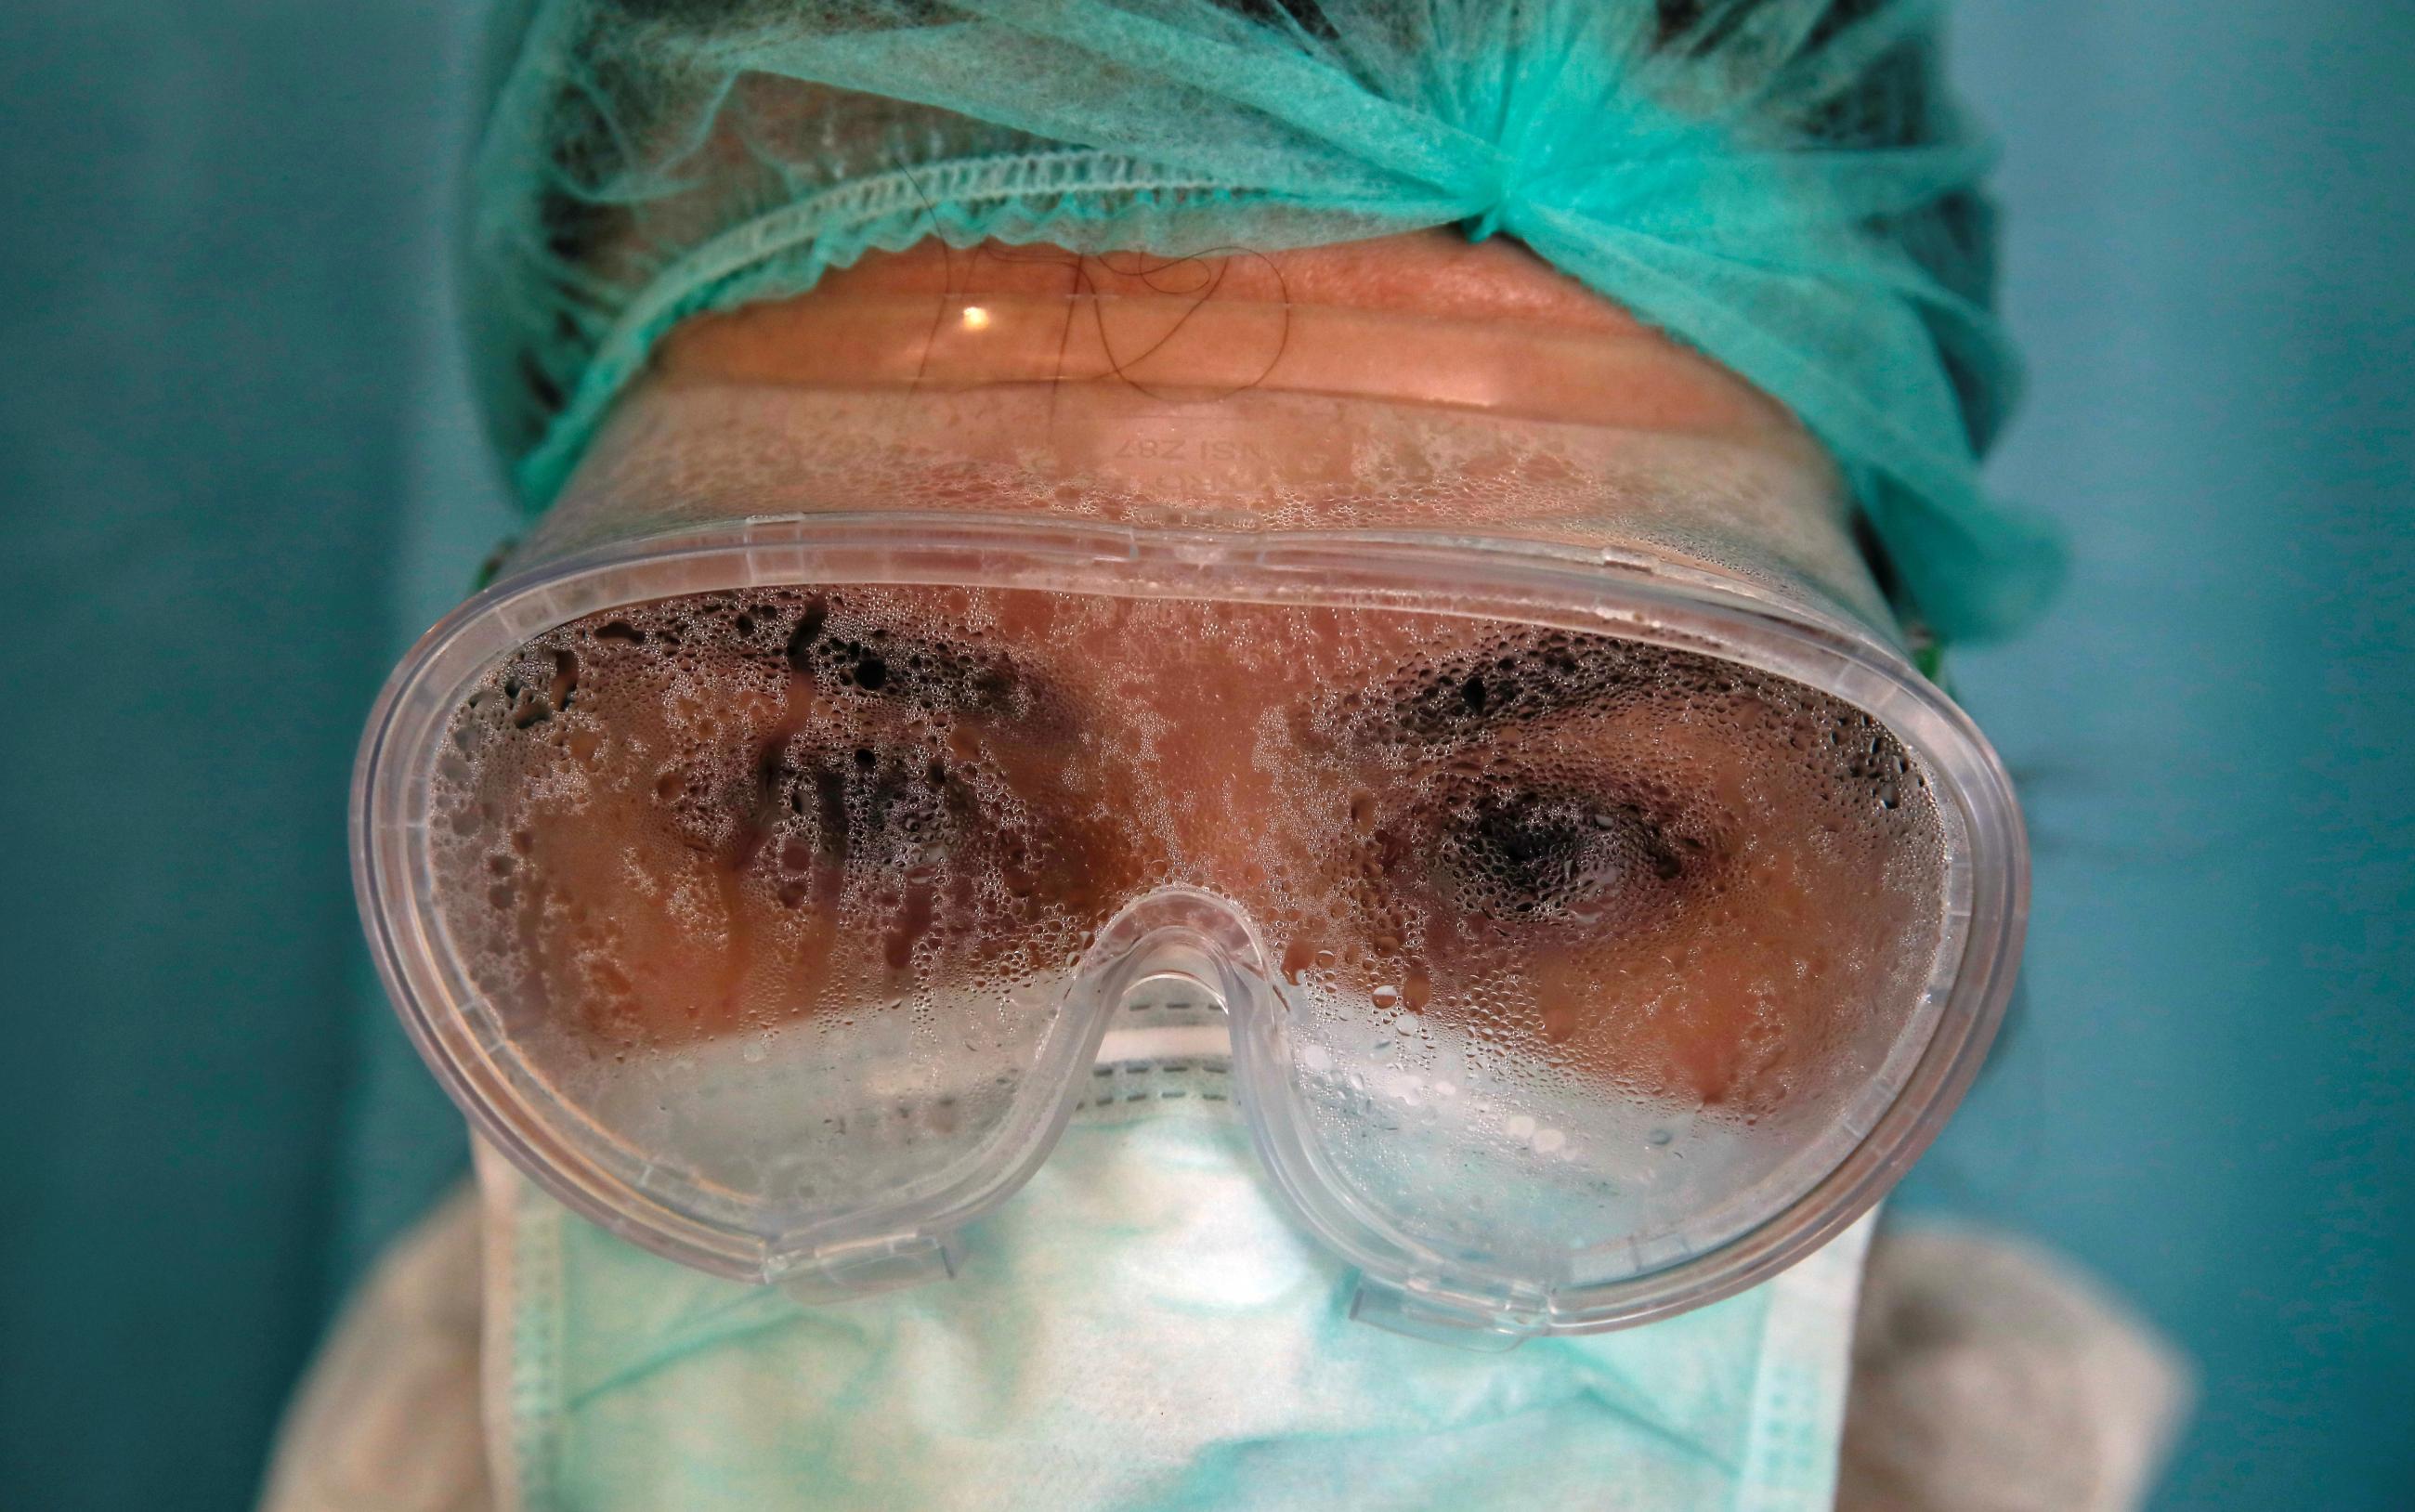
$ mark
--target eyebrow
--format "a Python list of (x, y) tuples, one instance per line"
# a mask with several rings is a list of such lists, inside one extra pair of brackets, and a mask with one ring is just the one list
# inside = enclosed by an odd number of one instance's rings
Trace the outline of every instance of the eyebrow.
[(1375, 694), (1384, 726), (1394, 732), (1419, 740), (1457, 739), (1598, 706), (1664, 677), (1672, 661), (1687, 654), (1611, 636), (1522, 625), (1507, 636), (1402, 668)]
[(1001, 650), (971, 647), (955, 638), (880, 626), (857, 636), (839, 635), (828, 627), (828, 604), (818, 595), (809, 599), (786, 645), (786, 658), (792, 671), (818, 679), (834, 677), (842, 685), (885, 702), (922, 708), (928, 711), (996, 719), (1068, 707), (1046, 680)]

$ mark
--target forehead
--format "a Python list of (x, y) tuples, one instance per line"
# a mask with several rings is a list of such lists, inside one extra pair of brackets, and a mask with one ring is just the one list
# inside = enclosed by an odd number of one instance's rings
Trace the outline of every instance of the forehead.
[(968, 512), (1236, 530), (1376, 529), (1477, 532), (1642, 552), (1746, 576), (1894, 633), (1883, 600), (1852, 536), (1850, 498), (1823, 450), (1792, 417), (1715, 364), (1648, 331), (1515, 312), (1443, 318), (1412, 310), (1255, 300), (1220, 284), (1214, 298), (1127, 294), (1048, 298), (963, 284), (897, 291), (894, 279), (830, 287), (683, 329), (622, 402), (560, 500), (512, 559), (515, 569), (631, 536), (769, 514)]
[(1256, 393), (1177, 404), (1129, 392), (1001, 386), (972, 393), (909, 394), (751, 386), (663, 385), (636, 393), (597, 445), (573, 488), (510, 555), (512, 572), (638, 538), (774, 516), (982, 515), (1058, 522), (1263, 533), (1364, 530), (1555, 543), (1709, 572), (1893, 633), (1889, 613), (1846, 522), (1846, 502), (1832, 471), (1717, 440), (1637, 433), (1324, 396)]

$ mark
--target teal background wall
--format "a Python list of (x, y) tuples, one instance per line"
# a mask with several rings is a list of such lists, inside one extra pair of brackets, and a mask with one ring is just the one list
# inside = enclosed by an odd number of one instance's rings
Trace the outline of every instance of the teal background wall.
[(1959, 74), (2008, 141), (2000, 186), (2012, 209), (2009, 310), (2033, 358), (2030, 400), (1994, 464), (1999, 487), (2057, 508), (2073, 531), (2077, 571), (2057, 613), (2030, 638), (1958, 664), (1959, 688), (2022, 782), (2037, 851), (2027, 1019), (1905, 1194), (2046, 1235), (2116, 1282), (2198, 1357), (2204, 1400), (2160, 1504), (2167, 1508), (2415, 1508), (2415, 7), (2341, 0), (1997, 0), (1961, 9)]
[(0, 1505), (13, 1509), (239, 1508), (252, 1496), (267, 1428), (339, 1284), (365, 968), (352, 921), (342, 830), (351, 743), (397, 639), (396, 591), (427, 355), (428, 268), (436, 262), (448, 20), (428, 5), (292, 0), (11, 0), (0, 8)]
[[(0, 22), (0, 1507), (244, 1507), (282, 1396), (356, 1268), (459, 1167), (460, 1131), (374, 996), (352, 925), (341, 826), (352, 739), (383, 668), (454, 598), (505, 522), (464, 407), (443, 307), (442, 229), (467, 53), (466, 1), (15, 0)], [(2036, 377), (1995, 476), (2070, 520), (2079, 554), (2071, 595), (2032, 638), (1958, 660), (1958, 684), (2024, 781), (2039, 850), (2028, 1014), (1904, 1199), (2037, 1233), (2110, 1278), (2198, 1357), (2204, 1396), (2160, 1507), (2368, 1509), (2415, 1506), (2415, 8), (2347, 0), (1974, 0), (1962, 8), (1960, 73), (2008, 139), (2009, 294)]]

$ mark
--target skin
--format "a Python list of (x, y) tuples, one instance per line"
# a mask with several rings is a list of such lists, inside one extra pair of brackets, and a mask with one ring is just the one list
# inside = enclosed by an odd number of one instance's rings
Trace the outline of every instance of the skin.
[[(880, 300), (1057, 298), (1078, 294), (1172, 307), (1178, 316), (1136, 314), (1118, 349), (1135, 382), (1178, 385), (1195, 374), (1257, 367), (1268, 361), (1268, 330), (1255, 311), (1277, 305), (1415, 315), (1439, 322), (1430, 335), (1396, 329), (1371, 361), (1402, 380), (1417, 368), (1464, 366), (1476, 356), (1463, 322), (1495, 331), (1585, 337), (1632, 350), (1635, 361), (1615, 393), (1601, 396), (1552, 393), (1547, 400), (1560, 412), (1582, 399), (1589, 423), (1712, 434), (1741, 440), (1817, 473), (1818, 451), (1789, 412), (1731, 371), (1662, 336), (1508, 240), (1477, 242), (1439, 231), (1286, 252), (1168, 260), (1131, 254), (1080, 257), (1061, 249), (986, 247), (960, 253), (928, 243), (901, 254), (878, 254), (831, 275), (807, 295), (697, 318), (674, 331), (658, 351), (655, 382), (795, 382), (845, 374), (861, 364), (862, 352), (834, 352), (813, 339), (831, 312)], [(1081, 344), (1096, 333), (1077, 327), (1070, 333)]]
[[(677, 693), (647, 681), (660, 626), (574, 625), (521, 671), (518, 699), (488, 707), (480, 736), (516, 753), (471, 791), (488, 809), (505, 933), (528, 946), (523, 999), (618, 1050), (715, 1038), (961, 981), (1033, 974), (1077, 950), (1126, 900), (1171, 880), (1208, 886), (1249, 908), (1293, 981), (1448, 1018), (1489, 990), (1492, 1032), (1540, 1057), (1655, 1097), (1760, 1117), (1812, 1094), (1885, 980), (1893, 941), (1920, 921), (1913, 828), (1870, 830), (1881, 843), (1839, 844), (1874, 823), (1860, 772), (1827, 754), (1868, 739), (1780, 689), (1718, 697), (1626, 699), (1477, 720), (1449, 702), (1441, 726), (1406, 733), (1370, 709), (1420, 668), (1452, 696), (1486, 663), (1483, 626), (1429, 624), (1402, 634), (1376, 617), (1268, 610), (1178, 623), (1186, 609), (1114, 606), (1077, 625), (1033, 594), (765, 600), (742, 628), (680, 632), (704, 661)], [(1611, 433), (1708, 439), (1814, 496), (1834, 487), (1800, 425), (1739, 377), (1653, 332), (1513, 245), (1435, 233), (1268, 256), (1157, 260), (1076, 257), (1052, 248), (948, 253), (935, 246), (868, 260), (803, 297), (697, 319), (671, 335), (630, 407), (688, 391), (812, 389), (900, 373), (945, 457), (1016, 456), (1026, 440), (1006, 413), (958, 403), (958, 393), (1045, 387), (1054, 442), (1081, 451), (1085, 427), (1122, 434), (1115, 408), (1136, 391), (1229, 412), (1235, 374), (1280, 391), (1299, 371), (1313, 385), (1427, 402), (1462, 380), (1497, 405)], [(1011, 717), (899, 698), (858, 685), (868, 626), (907, 636), (974, 623), (1022, 671)], [(1469, 867), (1501, 848), (1554, 845), (1589, 821), (1624, 859), (1539, 907), (1472, 901)], [(893, 855), (835, 840), (831, 816), (848, 804), (919, 805), (928, 831)], [(1331, 312), (1421, 318), (1389, 326), (1382, 349), (1339, 356), (1268, 338), (1299, 336)], [(570, 540), (624, 505), (611, 488), (576, 485), (550, 528)], [(1270, 466), (1293, 485), (1328, 483), (1327, 461), (1305, 443)], [(1015, 325), (1021, 312), (1097, 295), (1096, 320)], [(832, 655), (795, 650), (813, 616), (834, 613)], [(1524, 370), (1499, 358), (1556, 344), (1581, 355)], [(606, 473), (648, 444), (644, 430), (606, 439)], [(1525, 810), (1485, 806), (1484, 793), (1543, 795)], [(1012, 830), (1012, 857), (982, 852), (983, 833)]]

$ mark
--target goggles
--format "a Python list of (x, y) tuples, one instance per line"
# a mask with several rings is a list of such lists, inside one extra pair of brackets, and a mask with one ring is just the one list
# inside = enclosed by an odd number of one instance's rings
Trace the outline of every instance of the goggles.
[[(1967, 718), (1867, 627), (1736, 575), (1629, 552), (1393, 531), (1223, 531), (884, 513), (752, 518), (618, 542), (498, 583), (429, 632), (394, 677), (368, 726), (355, 785), (355, 883), (380, 969), (422, 1054), (487, 1139), (571, 1207), (643, 1247), (714, 1272), (830, 1296), (953, 1273), (966, 1227), (1010, 1198), (1095, 1087), (1233, 1098), (1298, 1220), (1360, 1271), (1358, 1317), (1475, 1345), (1637, 1323), (1737, 1292), (1807, 1253), (1871, 1205), (1932, 1136), (1975, 1070), (2011, 986), (2026, 898), (2025, 845), (2005, 773)], [(1156, 1085), (1106, 1077), (1111, 1061), (1203, 1072)]]
[[(1414, 321), (1328, 307), (989, 298), (975, 306), (856, 296), (782, 310), (777, 370), (677, 362), (627, 400), (511, 576), (432, 629), (393, 677), (366, 733), (354, 792), (355, 884), (380, 970), (422, 1054), (488, 1141), (572, 1209), (664, 1256), (820, 1299), (953, 1274), (967, 1227), (1011, 1198), (1081, 1105), (1175, 1096), (1230, 1098), (1298, 1221), (1359, 1271), (1356, 1317), (1477, 1347), (1639, 1323), (1743, 1290), (1806, 1254), (1873, 1205), (1936, 1132), (1978, 1066), (2011, 988), (2026, 906), (2026, 846), (2007, 778), (1976, 729), (1902, 654), (1815, 448), (1665, 346), (1514, 325)], [(1178, 390), (1151, 366), (1186, 339)]]

